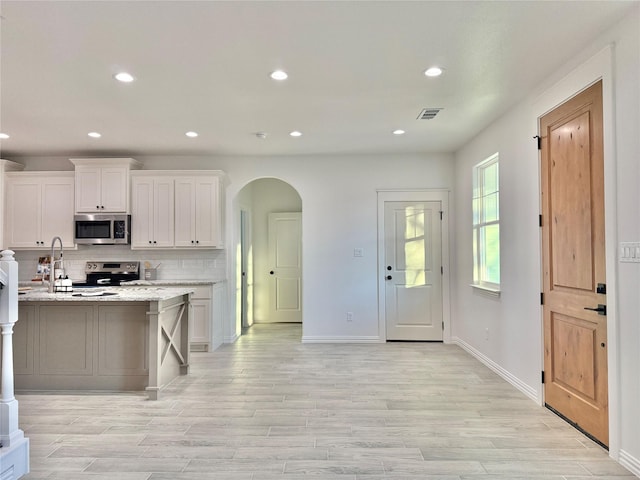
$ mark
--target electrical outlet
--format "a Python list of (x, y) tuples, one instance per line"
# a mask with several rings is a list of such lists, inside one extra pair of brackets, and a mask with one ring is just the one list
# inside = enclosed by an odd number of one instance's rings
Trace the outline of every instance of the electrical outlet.
[(347, 312), (346, 315), (346, 321), (348, 322), (352, 322), (353, 320), (353, 316), (354, 316), (353, 312)]
[(356, 257), (363, 257), (364, 255), (363, 249), (361, 248), (354, 248), (353, 256)]

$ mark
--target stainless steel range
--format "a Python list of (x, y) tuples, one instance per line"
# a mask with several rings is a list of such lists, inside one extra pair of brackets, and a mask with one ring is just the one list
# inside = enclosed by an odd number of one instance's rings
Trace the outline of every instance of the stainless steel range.
[(86, 282), (74, 282), (73, 287), (117, 286), (126, 281), (140, 280), (140, 263), (136, 261), (114, 261), (106, 262), (88, 261), (85, 266)]

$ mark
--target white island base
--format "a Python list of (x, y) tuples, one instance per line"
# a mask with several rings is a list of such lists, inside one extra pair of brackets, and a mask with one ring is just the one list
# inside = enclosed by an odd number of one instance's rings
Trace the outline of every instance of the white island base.
[(176, 377), (189, 373), (189, 355), (188, 332), (191, 291), (183, 289), (141, 289), (132, 287), (107, 289), (115, 295), (102, 297), (80, 297), (69, 294), (49, 294), (42, 292), (29, 293), (19, 300), (19, 319), (14, 328), (14, 368), (16, 390), (27, 391), (146, 391), (149, 399), (156, 400), (164, 387)]

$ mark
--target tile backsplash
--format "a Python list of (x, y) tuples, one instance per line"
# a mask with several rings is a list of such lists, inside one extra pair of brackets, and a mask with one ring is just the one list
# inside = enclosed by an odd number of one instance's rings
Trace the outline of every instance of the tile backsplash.
[[(149, 262), (153, 268), (159, 265), (157, 272), (157, 279), (164, 280), (185, 280), (189, 279), (221, 281), (226, 279), (226, 250), (131, 250), (129, 246), (113, 246), (101, 245), (99, 246), (78, 246), (77, 250), (64, 250), (63, 258), (65, 271), (68, 277), (76, 281), (83, 281), (85, 277), (84, 269), (86, 261), (139, 261), (141, 270), (140, 277), (144, 279), (144, 263)], [(50, 255), (50, 249), (39, 251), (16, 251), (15, 257), (19, 264), (19, 281), (30, 281), (34, 276), (37, 269), (38, 257)]]

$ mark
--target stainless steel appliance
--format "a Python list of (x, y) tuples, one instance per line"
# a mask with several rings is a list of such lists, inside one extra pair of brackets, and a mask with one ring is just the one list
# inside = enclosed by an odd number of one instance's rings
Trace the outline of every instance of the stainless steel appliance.
[(73, 287), (84, 287), (117, 286), (122, 282), (136, 280), (140, 280), (140, 263), (136, 261), (112, 261), (106, 262), (88, 261), (85, 266), (86, 282), (74, 282)]
[(75, 225), (74, 232), (74, 240), (76, 244), (130, 244), (130, 238), (131, 216), (126, 214), (80, 214), (74, 216)]

